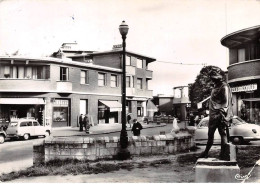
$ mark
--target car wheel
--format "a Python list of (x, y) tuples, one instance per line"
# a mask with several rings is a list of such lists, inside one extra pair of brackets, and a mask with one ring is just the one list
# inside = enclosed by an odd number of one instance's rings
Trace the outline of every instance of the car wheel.
[(48, 131), (45, 132), (45, 137), (46, 137), (50, 136), (50, 132)]
[(23, 138), (25, 139), (23, 140), (27, 140), (31, 137), (30, 136), (29, 134), (24, 134)]
[(0, 144), (4, 143), (5, 139), (6, 138), (2, 135), (0, 135)]
[(231, 142), (236, 145), (239, 145), (243, 143), (243, 138), (241, 137), (232, 137)]

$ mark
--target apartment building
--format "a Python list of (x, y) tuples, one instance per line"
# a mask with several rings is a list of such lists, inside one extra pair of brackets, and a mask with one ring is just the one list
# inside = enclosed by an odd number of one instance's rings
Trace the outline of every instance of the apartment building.
[[(122, 50), (117, 48), (113, 50), (104, 52), (100, 52), (77, 50), (73, 50), (74, 43), (67, 43), (62, 45), (58, 52), (53, 53), (52, 57), (40, 58), (35, 58), (16, 56), (0, 56), (0, 121), (7, 121), (13, 118), (33, 117), (37, 119), (42, 123), (49, 123), (53, 127), (78, 126), (78, 118), (80, 114), (89, 114), (92, 124), (98, 124), (121, 123), (121, 100)], [(127, 65), (126, 69), (127, 75), (127, 112), (131, 112), (134, 117), (140, 119), (147, 115), (147, 100), (152, 97), (152, 91), (148, 89), (148, 83), (152, 78), (152, 71), (147, 69), (148, 65), (156, 59), (127, 51)]]
[(260, 93), (259, 89), (260, 85), (260, 25), (240, 30), (227, 35), (221, 39), (221, 44), (229, 49), (229, 55), (228, 78), (228, 82), (230, 85), (233, 95), (233, 109), (235, 114), (250, 122), (260, 124)]

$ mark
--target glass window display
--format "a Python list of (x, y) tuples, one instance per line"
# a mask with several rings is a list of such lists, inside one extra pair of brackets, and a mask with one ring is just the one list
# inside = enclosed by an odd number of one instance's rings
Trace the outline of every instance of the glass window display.
[(58, 121), (56, 122), (61, 121), (67, 121), (68, 112), (68, 108), (66, 107), (54, 107), (53, 110), (53, 121)]

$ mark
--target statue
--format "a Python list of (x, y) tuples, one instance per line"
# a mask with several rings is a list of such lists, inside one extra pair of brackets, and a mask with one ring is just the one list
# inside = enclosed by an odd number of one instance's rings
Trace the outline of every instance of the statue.
[(208, 139), (207, 144), (205, 150), (199, 157), (200, 158), (208, 158), (208, 153), (210, 149), (213, 144), (214, 136), (214, 134), (217, 128), (221, 138), (221, 151), (219, 157), (220, 160), (229, 160), (227, 156), (229, 156), (229, 152), (227, 150), (227, 143), (228, 139), (227, 134), (229, 135), (228, 131), (228, 127), (230, 123), (232, 120), (233, 115), (232, 110), (232, 96), (231, 91), (229, 85), (225, 82), (223, 77), (224, 75), (223, 71), (219, 68), (217, 67), (213, 67), (209, 74), (211, 79), (214, 84), (214, 87), (211, 93), (211, 95), (209, 103), (209, 116), (208, 135)]

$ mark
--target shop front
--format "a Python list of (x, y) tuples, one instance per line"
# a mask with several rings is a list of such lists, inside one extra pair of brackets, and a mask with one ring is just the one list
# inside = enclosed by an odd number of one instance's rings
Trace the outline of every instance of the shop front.
[(23, 118), (31, 118), (35, 119), (39, 121), (39, 123), (44, 124), (45, 120), (45, 102), (43, 98), (0, 98), (0, 120), (2, 124), (10, 122), (11, 120)]
[(98, 103), (98, 122), (99, 124), (103, 124), (118, 123), (118, 120), (119, 112), (123, 111), (122, 110), (122, 104), (117, 101), (99, 100)]
[(70, 126), (70, 101), (66, 99), (54, 99), (53, 102), (53, 122), (52, 127), (65, 127)]
[(231, 84), (231, 89), (233, 96), (236, 99), (233, 99), (235, 103), (233, 104), (235, 108), (235, 114), (236, 114), (240, 117), (247, 122), (252, 123), (259, 124), (260, 126), (260, 98), (259, 83), (252, 83), (250, 84), (246, 84), (238, 86), (232, 86)]

